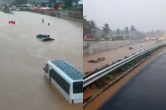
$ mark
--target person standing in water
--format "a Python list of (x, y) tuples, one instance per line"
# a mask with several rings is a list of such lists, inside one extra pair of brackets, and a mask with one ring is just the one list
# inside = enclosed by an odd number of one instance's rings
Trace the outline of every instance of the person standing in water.
[(42, 23), (44, 23), (44, 19), (42, 17)]

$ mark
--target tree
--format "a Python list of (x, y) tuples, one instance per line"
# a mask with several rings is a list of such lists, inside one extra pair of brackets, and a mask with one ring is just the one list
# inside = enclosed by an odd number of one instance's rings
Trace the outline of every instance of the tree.
[(134, 25), (131, 25), (130, 30), (132, 32), (134, 32), (136, 29)]
[(118, 37), (121, 33), (121, 30), (118, 28), (116, 31), (116, 35), (118, 35)]
[(104, 34), (104, 36), (103, 34), (104, 39), (108, 40), (109, 39), (109, 35), (111, 31), (110, 27), (109, 29), (109, 24), (107, 23), (105, 24), (104, 25), (103, 30)]
[(94, 34), (96, 27), (96, 25), (94, 21), (92, 19), (90, 22), (90, 29), (92, 34)]
[(83, 17), (83, 36), (87, 35), (88, 34), (93, 34), (94, 35), (96, 29), (96, 25), (94, 21), (93, 20), (89, 21), (85, 19), (87, 18)]
[(83, 36), (84, 36), (89, 33), (90, 33), (89, 30), (89, 23), (86, 19), (84, 15), (83, 20)]
[(72, 6), (72, 4), (73, 0), (64, 0), (64, 8), (68, 8)]
[(132, 39), (133, 38), (137, 37), (135, 35), (137, 31), (134, 25), (131, 25), (130, 30)]
[(128, 27), (125, 27), (124, 31), (125, 35), (129, 36), (129, 34), (130, 32)]

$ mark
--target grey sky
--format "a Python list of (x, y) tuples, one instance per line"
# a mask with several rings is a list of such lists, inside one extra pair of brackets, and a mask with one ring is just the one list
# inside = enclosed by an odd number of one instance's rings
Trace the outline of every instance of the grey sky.
[(84, 0), (84, 16), (86, 15), (88, 20), (94, 20), (99, 27), (101, 27), (104, 25), (103, 24), (107, 23), (111, 26), (109, 27), (114, 30), (118, 28), (122, 29), (126, 26), (135, 25), (135, 26), (138, 30), (145, 31), (155, 30), (157, 29), (166, 30), (166, 0)]

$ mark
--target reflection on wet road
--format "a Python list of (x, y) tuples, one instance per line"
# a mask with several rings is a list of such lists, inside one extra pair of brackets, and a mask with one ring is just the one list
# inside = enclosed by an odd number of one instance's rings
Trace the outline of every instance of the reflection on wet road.
[(166, 108), (166, 85), (165, 87), (166, 81), (166, 53), (164, 53), (155, 60), (139, 73), (133, 78), (114, 96), (105, 103), (99, 110), (165, 110)]

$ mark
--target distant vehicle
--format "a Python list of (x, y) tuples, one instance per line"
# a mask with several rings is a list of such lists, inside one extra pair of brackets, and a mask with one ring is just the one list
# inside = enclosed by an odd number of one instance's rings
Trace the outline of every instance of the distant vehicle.
[(8, 9), (10, 10), (16, 10), (17, 9), (16, 6), (13, 6)]
[(35, 10), (51, 10), (52, 8), (45, 6), (43, 7), (33, 7), (30, 9)]
[(32, 5), (30, 4), (21, 4), (23, 5), (18, 5), (15, 7), (19, 10), (31, 10), (32, 9)]
[(14, 11), (20, 11), (20, 8), (16, 7), (17, 6), (13, 6), (9, 8), (9, 10)]
[(50, 10), (52, 8), (46, 7), (41, 7), (38, 9), (43, 10)]
[(83, 77), (80, 71), (79, 71), (65, 61), (61, 60), (51, 60), (53, 61), (48, 61), (44, 68), (43, 69), (45, 73), (45, 74), (49, 80), (51, 84), (53, 84), (66, 99), (67, 100), (71, 103), (82, 103), (83, 101)]
[(32, 10), (39, 10), (41, 8), (39, 7), (32, 7)]
[(10, 21), (7, 23), (12, 24), (16, 24), (16, 22), (14, 21)]
[(19, 7), (18, 9), (17, 7), (16, 11), (20, 11)]

